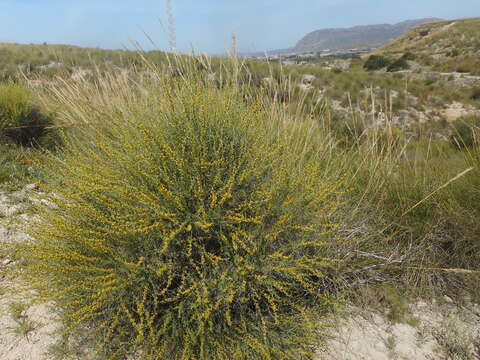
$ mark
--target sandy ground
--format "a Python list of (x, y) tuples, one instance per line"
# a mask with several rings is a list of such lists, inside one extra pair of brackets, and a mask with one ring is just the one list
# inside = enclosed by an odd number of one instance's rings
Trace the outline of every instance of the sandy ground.
[(474, 107), (457, 102), (453, 102), (446, 107), (446, 109), (442, 110), (442, 114), (447, 120), (451, 122), (456, 120), (461, 117), (471, 115), (478, 115), (479, 111), (476, 111)]
[[(25, 300), (21, 295), (11, 295), (6, 287), (12, 284), (10, 279), (0, 277), (0, 360), (32, 360), (49, 359), (44, 356), (48, 349), (55, 341), (53, 334), (57, 326), (47, 305), (35, 306), (25, 310), (20, 319), (13, 320), (11, 308), (12, 304), (18, 304)], [(28, 219), (28, 215), (23, 212), (28, 208), (30, 200), (29, 194), (35, 186), (31, 185), (20, 191), (9, 194), (0, 193), (0, 242), (24, 241), (27, 237), (15, 220), (20, 219)], [(12, 259), (0, 258), (0, 267), (7, 268), (12, 265)]]
[[(352, 306), (336, 315), (333, 319), (335, 326), (331, 328), (326, 345), (318, 350), (318, 360), (385, 360), (389, 359), (428, 360), (456, 359), (463, 360), (480, 360), (480, 306), (473, 304), (461, 306), (454, 304), (452, 299), (447, 298), (441, 304), (436, 302), (428, 303), (421, 302), (410, 305), (410, 322), (403, 324), (392, 324), (385, 315), (366, 312)], [(14, 296), (5, 289), (8, 279), (0, 278), (0, 360), (52, 360), (52, 356), (48, 354), (49, 347), (57, 341), (55, 331), (58, 325), (47, 305), (33, 307), (27, 310), (23, 319), (30, 324), (29, 331), (20, 331), (19, 320), (12, 317), (11, 304), (22, 302), (21, 295)], [(24, 189), (8, 195), (0, 191), (0, 242), (22, 241), (27, 238), (12, 220), (22, 217), (28, 220), (28, 215), (23, 213), (28, 207), (34, 186), (28, 186)], [(12, 260), (0, 257), (0, 267), (9, 268)]]
[(45, 356), (50, 346), (54, 344), (56, 340), (54, 334), (56, 329), (56, 325), (47, 306), (38, 306), (30, 308), (26, 313), (26, 320), (31, 327), (31, 331), (19, 333), (20, 326), (10, 315), (9, 307), (10, 303), (21, 300), (22, 299), (12, 299), (11, 296), (5, 295), (0, 298), (0, 359), (5, 360), (33, 360), (48, 359), (49, 357)]
[(442, 305), (435, 301), (431, 303), (420, 302), (410, 305), (411, 319), (408, 323), (392, 323), (384, 316), (374, 313), (352, 313), (342, 318), (338, 317), (338, 325), (333, 331), (325, 349), (320, 352), (318, 360), (381, 360), (386, 359), (417, 360), (455, 360), (480, 359), (480, 306), (471, 304), (461, 307), (453, 303), (449, 297)]

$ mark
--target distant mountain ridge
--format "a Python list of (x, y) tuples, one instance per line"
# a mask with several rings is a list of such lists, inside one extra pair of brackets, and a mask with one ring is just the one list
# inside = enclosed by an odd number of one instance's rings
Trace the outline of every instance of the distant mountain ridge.
[(333, 28), (316, 30), (308, 34), (300, 40), (292, 50), (292, 52), (299, 53), (316, 52), (328, 50), (344, 50), (356, 48), (366, 48), (383, 46), (391, 40), (401, 36), (417, 25), (442, 20), (435, 18), (425, 18), (423, 19), (409, 20), (394, 24), (381, 24), (361, 26), (356, 26), (349, 28)]

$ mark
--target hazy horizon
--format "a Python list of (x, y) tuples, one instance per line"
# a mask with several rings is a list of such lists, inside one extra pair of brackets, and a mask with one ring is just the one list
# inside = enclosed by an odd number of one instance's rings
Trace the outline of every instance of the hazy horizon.
[[(476, 0), (461, 0), (454, 2), (450, 0), (408, 0), (396, 3), (367, 0), (298, 0), (294, 2), (283, 0), (245, 0), (241, 2), (208, 0), (202, 2), (190, 0), (172, 0), (174, 18), (178, 49), (184, 52), (193, 48), (197, 51), (211, 53), (222, 53), (230, 49), (232, 32), (237, 35), (239, 52), (264, 51), (291, 47), (306, 34), (317, 29), (388, 23), (392, 24), (407, 20), (430, 17), (449, 19), (480, 16), (480, 2)], [(37, 0), (0, 0), (0, 42), (64, 44), (111, 49), (132, 48), (132, 40), (138, 41), (144, 49), (158, 48), (164, 50), (169, 48), (168, 19), (165, 0), (146, 0), (102, 1), (86, 0), (79, 2), (64, 0), (45, 0), (41, 3)], [(142, 32), (146, 33), (156, 42), (154, 47)]]

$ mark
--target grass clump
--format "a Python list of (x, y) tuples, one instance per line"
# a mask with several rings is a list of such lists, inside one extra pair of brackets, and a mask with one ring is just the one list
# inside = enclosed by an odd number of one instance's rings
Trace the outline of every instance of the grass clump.
[(469, 116), (465, 116), (458, 119), (452, 124), (453, 129), (453, 133), (451, 139), (452, 144), (460, 148), (467, 147), (471, 147), (475, 145), (478, 141), (477, 137), (480, 124), (480, 116), (474, 115)]
[(410, 68), (406, 57), (403, 56), (394, 61), (389, 65), (388, 64), (387, 71), (390, 72), (394, 72), (404, 70), (406, 70)]
[(34, 149), (17, 147), (13, 144), (8, 143), (0, 144), (0, 189), (7, 189), (12, 190), (20, 187), (30, 175), (34, 175), (35, 169), (33, 165), (40, 157), (39, 152)]
[(90, 332), (92, 339), (100, 339), (98, 354), (117, 359), (133, 353), (144, 359), (310, 359), (319, 342), (314, 314), (330, 302), (323, 296), (319, 296), (320, 284), (328, 284), (327, 271), (335, 262), (326, 255), (327, 235), (334, 227), (328, 218), (336, 207), (335, 197), (336, 186), (326, 179), (319, 153), (310, 145), (308, 136), (299, 137), (281, 116), (272, 116), (272, 110), (249, 97), (247, 105), (237, 86), (220, 89), (193, 79), (160, 79), (156, 87), (130, 92), (137, 95), (136, 100), (89, 110), (74, 108), (72, 112), (91, 119), (108, 117), (108, 123), (91, 123), (66, 139), (63, 153), (51, 156), (44, 168), (45, 189), (54, 194), (39, 212), (39, 218), (31, 232), (33, 241), (15, 245), (17, 256), (29, 258), (20, 264), (22, 278), (36, 290), (39, 299), (54, 301), (68, 330)]
[(472, 89), (470, 98), (473, 100), (477, 101), (480, 100), (480, 87), (474, 87), (476, 88)]
[(13, 84), (0, 84), (0, 141), (3, 136), (4, 140), (9, 140), (18, 145), (27, 146), (31, 146), (39, 144), (42, 138), (46, 133), (46, 127), (52, 122), (52, 118), (41, 110), (42, 109), (34, 103), (34, 96), (30, 91), (22, 86)]
[(379, 70), (388, 66), (389, 66), (390, 62), (389, 59), (381, 55), (371, 55), (364, 64), (364, 68), (369, 71)]
[(31, 332), (35, 330), (38, 324), (30, 320), (27, 313), (28, 307), (25, 303), (16, 302), (18, 303), (11, 303), (9, 306), (10, 314), (16, 325), (14, 329), (14, 333), (20, 336), (29, 338), (27, 337)]

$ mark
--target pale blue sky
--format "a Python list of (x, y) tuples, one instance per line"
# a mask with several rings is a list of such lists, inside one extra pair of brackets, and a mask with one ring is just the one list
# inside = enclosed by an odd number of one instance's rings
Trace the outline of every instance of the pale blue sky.
[[(408, 19), (428, 17), (454, 18), (480, 16), (480, 0), (286, 0), (172, 0), (174, 12), (178, 46), (183, 52), (192, 46), (199, 51), (214, 53), (219, 53), (229, 49), (232, 31), (237, 34), (240, 51), (259, 51), (291, 47), (303, 36), (314, 29), (381, 23), (394, 23)], [(159, 22), (167, 23), (165, 0), (0, 0), (0, 42), (19, 42), (24, 43), (37, 42), (59, 43), (108, 48), (121, 48), (130, 45), (131, 39), (138, 40), (148, 48), (142, 29), (149, 34), (162, 49), (168, 49), (168, 36)]]

